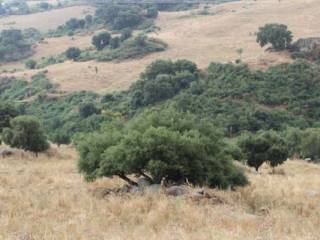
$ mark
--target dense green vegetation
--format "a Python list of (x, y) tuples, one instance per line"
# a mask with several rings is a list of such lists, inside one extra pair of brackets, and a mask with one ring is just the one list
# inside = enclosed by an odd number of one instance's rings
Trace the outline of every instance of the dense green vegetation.
[(3, 141), (7, 144), (11, 146), (11, 147), (20, 148), (24, 150), (34, 152), (37, 154), (48, 149), (49, 145), (47, 141), (46, 136), (43, 131), (38, 120), (32, 116), (19, 116), (10, 120), (10, 126), (4, 129), (2, 135)]
[[(229, 158), (243, 161), (257, 169), (265, 162), (275, 167), (290, 157), (309, 158), (313, 161), (320, 161), (320, 131), (318, 131), (320, 115), (318, 107), (320, 98), (320, 66), (300, 60), (290, 64), (285, 64), (270, 68), (264, 72), (250, 70), (246, 65), (240, 65), (212, 63), (205, 72), (199, 70), (195, 64), (186, 60), (171, 61), (157, 60), (148, 66), (137, 81), (127, 91), (108, 94), (101, 96), (88, 92), (82, 92), (70, 94), (63, 94), (53, 85), (49, 83), (44, 74), (36, 75), (30, 83), (15, 79), (1, 79), (0, 88), (0, 101), (5, 102), (15, 102), (19, 113), (37, 116), (41, 121), (50, 140), (60, 145), (74, 140), (81, 154), (80, 168), (90, 180), (103, 176), (117, 175), (126, 180), (130, 174), (142, 175), (148, 173), (151, 181), (157, 183), (166, 175), (170, 180), (180, 182), (186, 178), (195, 184), (223, 187), (241, 185), (247, 183), (244, 177), (233, 165)], [(7, 116), (2, 125), (7, 128), (9, 122), (17, 113), (6, 106), (1, 106), (2, 115)], [(194, 175), (189, 166), (201, 174)], [(224, 141), (223, 137), (231, 140)], [(204, 170), (204, 165), (209, 167)]]

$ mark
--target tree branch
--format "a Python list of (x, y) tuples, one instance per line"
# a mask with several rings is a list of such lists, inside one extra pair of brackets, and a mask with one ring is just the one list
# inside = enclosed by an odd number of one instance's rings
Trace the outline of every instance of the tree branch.
[(136, 186), (138, 186), (138, 184), (129, 178), (124, 174), (123, 173), (121, 174), (117, 174), (117, 176), (131, 185)]

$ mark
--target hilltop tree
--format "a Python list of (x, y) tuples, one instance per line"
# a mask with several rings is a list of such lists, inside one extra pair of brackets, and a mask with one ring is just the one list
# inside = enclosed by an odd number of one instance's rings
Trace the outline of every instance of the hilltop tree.
[(46, 136), (45, 135), (38, 120), (31, 116), (18, 116), (10, 121), (10, 127), (4, 129), (3, 134), (3, 138), (4, 142), (14, 148), (18, 148), (36, 153), (37, 156), (39, 152), (46, 151), (49, 147)]
[(80, 56), (81, 52), (81, 50), (79, 48), (75, 47), (71, 47), (67, 49), (65, 53), (66, 57), (69, 59), (75, 60)]
[(286, 25), (280, 24), (267, 24), (263, 27), (260, 27), (258, 32), (256, 41), (260, 44), (261, 47), (263, 47), (269, 43), (271, 44), (273, 48), (277, 51), (281, 51), (286, 49), (290, 46), (292, 39), (292, 35), (291, 31), (288, 30)]
[(104, 48), (109, 44), (111, 37), (110, 33), (106, 32), (101, 32), (103, 33), (99, 33), (99, 34), (92, 37), (92, 43), (96, 48), (98, 51), (103, 49)]

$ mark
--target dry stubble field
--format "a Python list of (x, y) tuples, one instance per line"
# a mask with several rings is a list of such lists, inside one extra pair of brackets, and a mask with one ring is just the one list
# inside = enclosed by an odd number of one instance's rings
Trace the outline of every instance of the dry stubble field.
[(214, 203), (206, 201), (195, 202), (189, 198), (181, 197), (176, 198), (158, 194), (153, 194), (125, 196), (109, 196), (102, 198), (104, 188), (119, 186), (122, 182), (117, 179), (103, 179), (91, 184), (85, 182), (76, 169), (76, 154), (71, 147), (63, 147), (59, 150), (53, 149), (54, 156), (50, 157), (42, 154), (38, 159), (29, 154), (17, 154), (16, 156), (0, 160), (0, 239), (11, 240), (62, 240), (100, 239), (117, 240), (131, 239), (140, 240), (227, 240), (319, 240), (320, 232), (320, 166), (299, 161), (290, 161), (278, 169), (273, 175), (268, 167), (264, 167), (261, 173), (257, 174), (250, 170), (246, 170), (251, 182), (250, 186), (233, 192), (229, 191), (225, 192), (213, 190), (213, 193), (222, 199), (224, 203)]

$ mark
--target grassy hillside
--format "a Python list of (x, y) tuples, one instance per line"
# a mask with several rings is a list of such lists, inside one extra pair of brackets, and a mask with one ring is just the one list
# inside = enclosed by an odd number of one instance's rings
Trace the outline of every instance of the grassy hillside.
[[(167, 43), (169, 47), (166, 51), (152, 54), (141, 59), (135, 59), (117, 63), (110, 62), (102, 63), (91, 62), (65, 63), (53, 65), (47, 67), (49, 79), (54, 83), (60, 84), (60, 88), (67, 91), (90, 90), (98, 92), (127, 89), (149, 63), (156, 59), (178, 59), (185, 58), (194, 61), (201, 68), (206, 68), (211, 61), (225, 62), (234, 61), (240, 57), (236, 49), (243, 48), (242, 60), (247, 63), (253, 68), (264, 69), (271, 65), (292, 61), (286, 52), (281, 53), (265, 52), (256, 42), (255, 32), (265, 23), (276, 22), (287, 24), (295, 38), (316, 36), (320, 35), (315, 19), (320, 5), (319, 1), (311, 0), (305, 2), (284, 0), (280, 2), (276, 0), (268, 1), (242, 1), (227, 3), (210, 7), (208, 15), (200, 15), (198, 10), (193, 10), (178, 12), (160, 12), (155, 24), (161, 28), (158, 32), (149, 35), (160, 39)], [(36, 58), (57, 54), (61, 54), (62, 46), (68, 47), (72, 45), (83, 47), (90, 46), (90, 37), (83, 37), (77, 36), (74, 41), (69, 38), (59, 38), (55, 40), (48, 40), (49, 46), (39, 44)], [(35, 72), (27, 70), (14, 75), (30, 77)], [(11, 69), (20, 65), (10, 65), (4, 66)], [(98, 74), (93, 70), (95, 66), (99, 69)], [(65, 8), (56, 11), (67, 11)], [(304, 14), (297, 15), (298, 11)], [(50, 14), (50, 12), (42, 14)]]
[(51, 157), (44, 155), (34, 158), (31, 154), (22, 153), (0, 161), (0, 199), (2, 199), (0, 217), (0, 238), (5, 239), (130, 239), (164, 239), (203, 240), (210, 239), (223, 240), (227, 239), (244, 240), (264, 239), (313, 240), (320, 236), (319, 225), (319, 207), (320, 195), (319, 188), (320, 170), (319, 166), (299, 161), (289, 161), (274, 174), (270, 174), (271, 169), (265, 166), (260, 175), (246, 170), (251, 182), (250, 186), (233, 192), (211, 191), (215, 199), (204, 199), (199, 202), (193, 200), (188, 196), (175, 198), (162, 195), (117, 195), (104, 197), (104, 190), (109, 187), (116, 187), (123, 183), (118, 179), (104, 179), (90, 184), (84, 183), (75, 166), (76, 155), (73, 149), (63, 147), (59, 149), (53, 148)]

